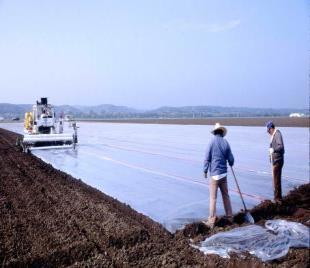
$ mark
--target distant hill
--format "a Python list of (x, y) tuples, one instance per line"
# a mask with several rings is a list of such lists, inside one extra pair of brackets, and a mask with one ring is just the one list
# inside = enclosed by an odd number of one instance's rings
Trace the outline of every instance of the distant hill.
[(157, 109), (150, 112), (165, 118), (170, 116), (178, 118), (194, 118), (217, 117), (253, 117), (276, 116), (288, 116), (295, 111), (298, 113), (308, 114), (308, 111), (305, 109), (283, 109), (261, 108), (234, 107), (209, 106), (186, 106), (184, 107), (162, 107)]
[[(76, 118), (105, 119), (143, 118), (195, 118), (218, 117), (253, 117), (276, 116), (288, 116), (292, 113), (302, 113), (309, 116), (309, 111), (305, 109), (280, 109), (258, 108), (234, 107), (206, 106), (195, 106), (173, 107), (166, 106), (156, 109), (143, 111), (124, 106), (119, 106), (108, 104), (96, 105), (98, 106), (65, 105), (55, 106), (56, 115), (62, 112), (67, 115), (70, 115)], [(18, 117), (23, 118), (26, 111), (31, 111), (33, 105), (29, 104), (16, 104), (0, 103), (0, 117), (7, 119)]]
[(73, 106), (76, 108), (85, 113), (90, 113), (88, 112), (92, 111), (96, 113), (101, 113), (108, 112), (113, 113), (115, 112), (120, 113), (118, 112), (127, 113), (131, 113), (138, 112), (138, 110), (124, 106), (119, 106), (108, 104), (101, 104), (103, 105), (93, 106)]
[(17, 104), (0, 103), (0, 117), (2, 117), (6, 119), (10, 119), (16, 117), (24, 117), (25, 112), (29, 111), (32, 109), (32, 105), (28, 104), (23, 104), (15, 105)]

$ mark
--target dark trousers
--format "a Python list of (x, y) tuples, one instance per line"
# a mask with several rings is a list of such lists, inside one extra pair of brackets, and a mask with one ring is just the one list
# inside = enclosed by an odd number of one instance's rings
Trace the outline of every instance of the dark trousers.
[(283, 161), (278, 161), (280, 162), (276, 162), (273, 166), (273, 181), (274, 199), (275, 201), (282, 200), (282, 194), (281, 179), (283, 163)]

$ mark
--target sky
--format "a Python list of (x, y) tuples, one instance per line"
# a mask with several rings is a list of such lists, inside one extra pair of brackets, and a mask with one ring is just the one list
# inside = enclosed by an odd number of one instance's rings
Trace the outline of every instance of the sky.
[(0, 103), (33, 103), (41, 97), (46, 96), (53, 104), (90, 105), (107, 104), (122, 105), (144, 109), (166, 106), (210, 105), (223, 106), (273, 108), (309, 108), (309, 30), (310, 0), (213, 0), (87, 0), (55, 0), (51, 1), (37, 0), (0, 0)]

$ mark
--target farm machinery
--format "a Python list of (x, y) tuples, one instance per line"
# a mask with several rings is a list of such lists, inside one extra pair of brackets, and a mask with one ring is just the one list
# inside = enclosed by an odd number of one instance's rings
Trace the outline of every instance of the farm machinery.
[(23, 137), (17, 139), (17, 145), (21, 147), (24, 152), (27, 152), (38, 149), (72, 148), (75, 148), (78, 141), (77, 134), (77, 126), (75, 121), (71, 122), (70, 127), (72, 132), (64, 133), (64, 119), (61, 115), (57, 120), (56, 118), (54, 108), (50, 103), (49, 105), (47, 98), (41, 98), (41, 100), (37, 101), (35, 105), (33, 105), (32, 112), (25, 112), (24, 133)]

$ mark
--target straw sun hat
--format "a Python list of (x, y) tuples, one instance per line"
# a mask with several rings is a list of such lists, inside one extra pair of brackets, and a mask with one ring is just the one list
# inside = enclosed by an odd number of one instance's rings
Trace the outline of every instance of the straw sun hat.
[(213, 130), (211, 132), (213, 135), (215, 131), (218, 130), (222, 130), (223, 131), (223, 135), (224, 137), (227, 133), (227, 129), (219, 123), (216, 123)]

